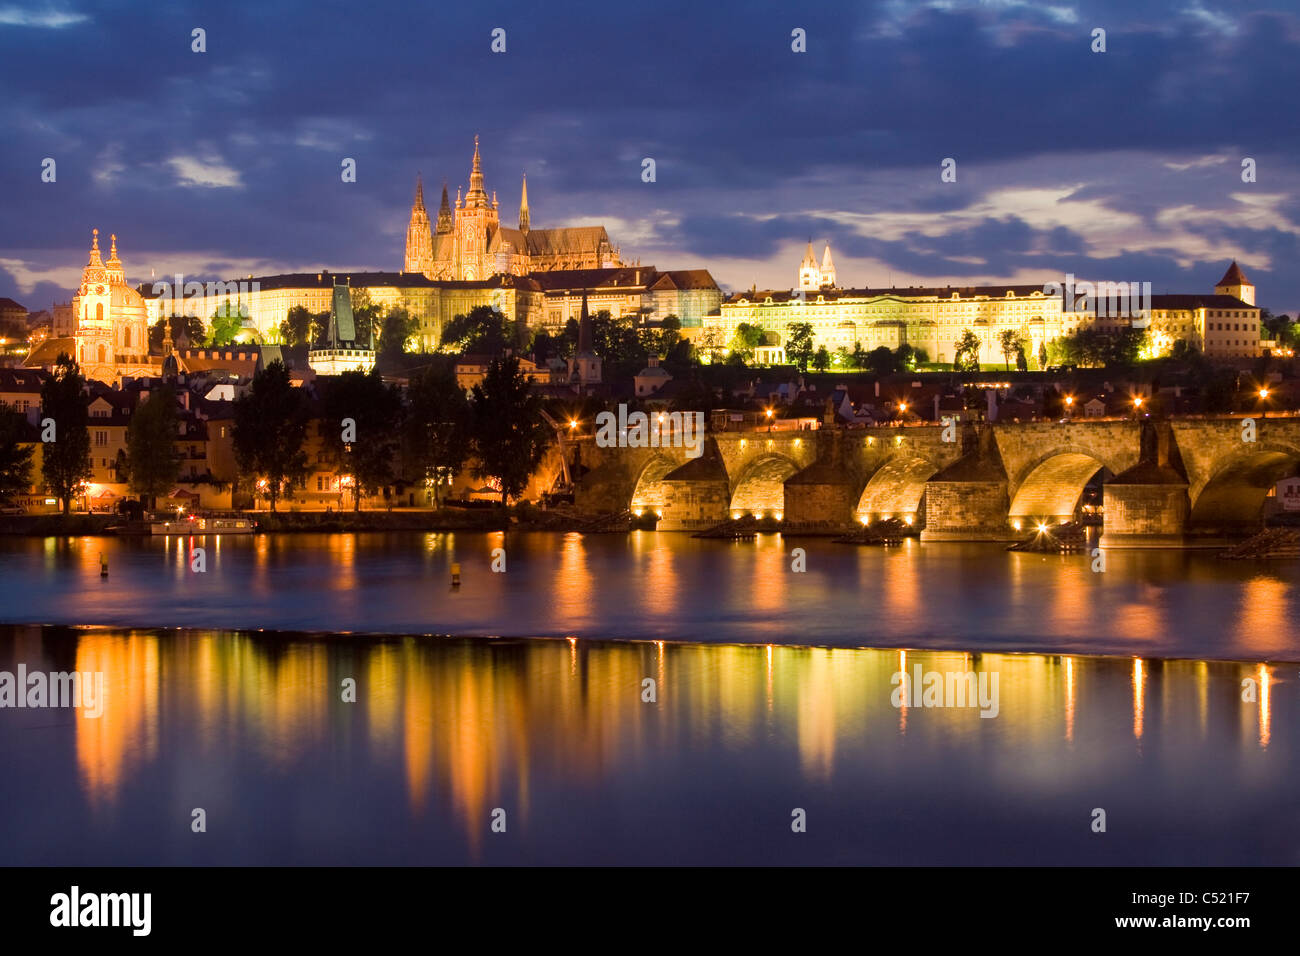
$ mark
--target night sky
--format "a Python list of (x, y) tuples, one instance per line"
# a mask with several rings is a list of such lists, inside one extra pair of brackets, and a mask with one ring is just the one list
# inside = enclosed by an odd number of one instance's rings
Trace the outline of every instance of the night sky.
[[(292, 271), (399, 270), (417, 170), (433, 215), (444, 178), (454, 193), (468, 178), (474, 135), (480, 135), (487, 189), (498, 193), (503, 224), (516, 225), (521, 173), (527, 172), (533, 228), (603, 222), (625, 257), (663, 268), (709, 268), (724, 288), (791, 287), (805, 243), (831, 241), (841, 286), (1041, 282), (1061, 275), (1152, 282), (1154, 291), (1207, 292), (1235, 257), (1258, 287), (1258, 303), (1279, 313), (1300, 311), (1300, 124), (1300, 5), (1293, 0), (1257, 3), (1216, 0), (772, 2), (449, 2), (23, 3), (0, 0), (0, 292), (35, 310), (68, 298), (80, 279), (92, 226), (115, 234), (131, 282), (182, 272), (198, 280)], [(944, 157), (957, 159), (957, 183), (939, 181)], [(357, 160), (357, 183), (341, 183), (342, 158)], [(791, 30), (807, 30), (807, 53), (791, 52)], [(1257, 161), (1257, 183), (1242, 183), (1242, 157)], [(657, 182), (641, 182), (642, 158), (656, 159)], [(191, 52), (193, 28), (206, 29), (207, 53)], [(506, 29), (506, 53), (490, 52), (491, 31)], [(57, 183), (40, 182), (45, 157), (57, 161)], [(1096, 27), (1105, 28), (1107, 53), (1090, 51)]]

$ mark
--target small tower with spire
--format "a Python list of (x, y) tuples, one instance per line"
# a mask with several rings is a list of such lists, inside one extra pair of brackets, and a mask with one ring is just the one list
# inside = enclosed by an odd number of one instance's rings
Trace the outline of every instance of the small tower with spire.
[(808, 242), (805, 254), (800, 264), (798, 275), (798, 287), (800, 291), (814, 291), (821, 287), (821, 273), (813, 249), (811, 238)]
[(1231, 295), (1252, 306), (1255, 306), (1255, 286), (1248, 279), (1234, 259), (1226, 273), (1215, 287), (1215, 294), (1224, 295)]
[(578, 341), (575, 355), (568, 360), (569, 370), (569, 381), (580, 395), (587, 386), (600, 384), (602, 380), (602, 359), (594, 352), (594, 338), (591, 318), (589, 313), (587, 289), (582, 294)]
[(820, 270), (820, 285), (823, 287), (836, 287), (836, 275), (829, 244), (827, 240)]

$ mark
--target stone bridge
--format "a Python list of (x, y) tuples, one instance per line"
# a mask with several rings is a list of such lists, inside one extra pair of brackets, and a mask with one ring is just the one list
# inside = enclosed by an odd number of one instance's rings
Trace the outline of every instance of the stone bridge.
[(695, 530), (746, 514), (778, 518), (792, 531), (838, 531), (881, 518), (899, 517), (922, 529), (922, 540), (1014, 540), (1040, 523), (1058, 523), (1076, 515), (1085, 486), (1096, 477), (1104, 483), (1104, 547), (1177, 546), (1246, 533), (1259, 527), (1265, 495), (1280, 479), (1300, 473), (1300, 418), (1231, 418), (1169, 420), (1078, 420), (1067, 422), (1009, 423), (710, 433), (698, 458), (688, 458), (682, 448), (599, 448), (590, 437), (570, 444), (579, 470), (576, 504), (585, 512), (654, 511), (660, 530)]

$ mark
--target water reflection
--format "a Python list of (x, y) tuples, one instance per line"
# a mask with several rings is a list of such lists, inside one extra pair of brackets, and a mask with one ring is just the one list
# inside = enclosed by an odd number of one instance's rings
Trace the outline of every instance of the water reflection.
[[(1018, 859), (1016, 847), (1042, 844), (1087, 857), (1057, 825), (1058, 803), (1094, 807), (1098, 793), (1142, 794), (1127, 811), (1140, 838), (1113, 853), (1151, 852), (1150, 840), (1176, 825), (1181, 846), (1207, 841), (1226, 860), (1245, 846), (1203, 803), (1233, 804), (1255, 830), (1294, 827), (1274, 788), (1297, 783), (1296, 706), (1267, 665), (1015, 654), (728, 645), (321, 637), (198, 631), (158, 632), (0, 627), (0, 669), (102, 671), (107, 685), (104, 714), (51, 723), (46, 712), (0, 709), (0, 742), (12, 771), (0, 785), (9, 812), (0, 827), (0, 863), (24, 844), (97, 848), (96, 861), (120, 860), (121, 841), (137, 841), (142, 862), (184, 862), (187, 854), (150, 822), (156, 814), (212, 804), (235, 837), (211, 851), (223, 862), (574, 861), (682, 859), (724, 861), (804, 852), (768, 846), (752, 830), (783, 807), (812, 805), (853, 859), (866, 860), (894, 839), (909, 862), (954, 860), (968, 844), (985, 862)], [(922, 672), (998, 674), (998, 716), (982, 719), (978, 707), (915, 705), (914, 667)], [(926, 812), (951, 822), (984, 812), (989, 835), (968, 842), (890, 833), (888, 824), (845, 830), (852, 821)], [(489, 827), (494, 808), (508, 812), (510, 841), (497, 839)], [(276, 835), (263, 847), (251, 837), (263, 828)], [(1259, 685), (1256, 698), (1240, 693), (1247, 677)], [(901, 670), (901, 707), (890, 700)]]

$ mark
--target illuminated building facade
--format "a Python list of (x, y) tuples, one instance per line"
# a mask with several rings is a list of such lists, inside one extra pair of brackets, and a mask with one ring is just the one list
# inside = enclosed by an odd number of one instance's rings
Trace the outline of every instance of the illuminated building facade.
[(613, 247), (603, 225), (547, 229), (532, 229), (526, 181), (522, 182), (518, 229), (501, 225), (495, 192), (490, 199), (484, 183), (478, 140), (476, 136), (468, 190), (462, 199), (459, 187), (453, 211), (444, 184), (438, 218), (432, 223), (424, 203), (422, 182), (418, 179), (408, 230), (404, 270), (438, 280), (482, 281), (496, 275), (523, 275), (557, 270), (592, 269), (621, 265), (617, 248)]
[(71, 305), (75, 326), (71, 335), (51, 337), (32, 350), (24, 364), (30, 367), (52, 368), (61, 352), (77, 359), (84, 377), (111, 384), (120, 382), (123, 378), (157, 375), (161, 372), (161, 357), (150, 357), (148, 343), (148, 314), (142, 294), (126, 284), (124, 268), (117, 252), (115, 235), (111, 237), (110, 260), (103, 262), (98, 243), (98, 229), (94, 229), (88, 263), (83, 271), (83, 279)]
[(1044, 284), (929, 288), (841, 289), (825, 282), (835, 275), (828, 245), (820, 268), (815, 262), (810, 244), (799, 269), (798, 290), (749, 291), (730, 295), (721, 304), (718, 315), (704, 317), (702, 338), (725, 350), (741, 322), (764, 330), (767, 342), (756, 351), (756, 359), (777, 364), (787, 361), (784, 348), (789, 324), (806, 322), (813, 327), (813, 348), (871, 351), (882, 346), (895, 350), (905, 343), (925, 351), (933, 363), (953, 362), (955, 344), (968, 328), (981, 340), (980, 361), (991, 365), (1006, 362), (999, 343), (1002, 332), (1013, 329), (1023, 336), (1031, 363), (1042, 345), (1089, 328), (1103, 332), (1116, 332), (1132, 327), (1149, 329), (1152, 354), (1162, 354), (1180, 339), (1216, 358), (1256, 357), (1261, 353), (1259, 309), (1254, 306), (1255, 288), (1234, 261), (1212, 295), (1150, 295), (1150, 317), (1107, 314), (1100, 292), (1096, 303), (1082, 310), (1068, 308), (1068, 298), (1044, 292)]

